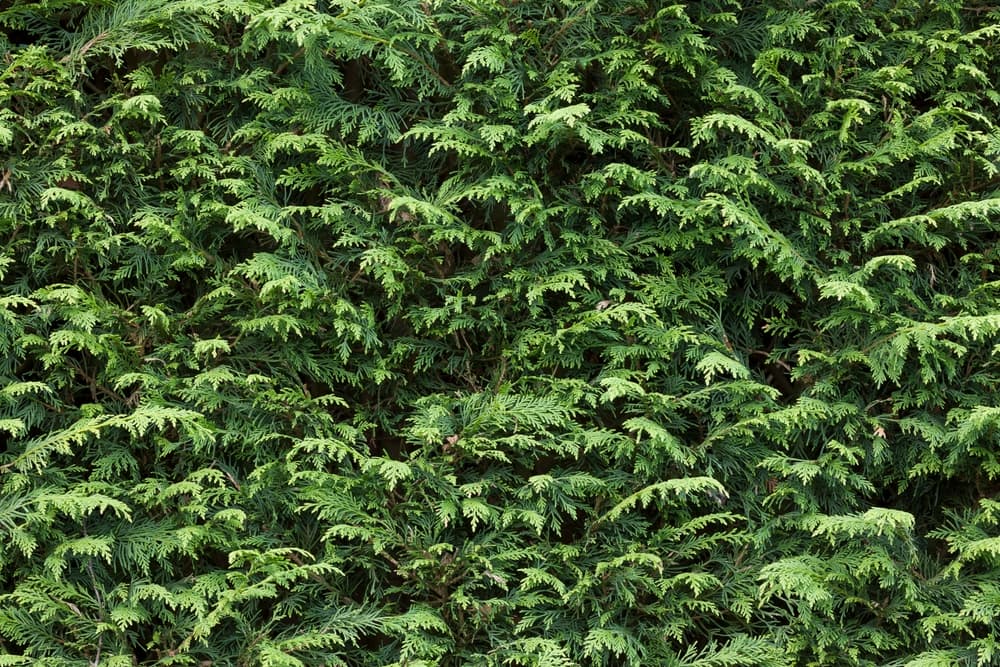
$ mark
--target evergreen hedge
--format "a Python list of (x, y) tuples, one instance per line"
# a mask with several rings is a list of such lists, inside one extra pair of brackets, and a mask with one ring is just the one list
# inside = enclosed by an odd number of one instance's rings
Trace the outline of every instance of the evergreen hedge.
[(973, 0), (713, 0), (673, 4), (636, 0), (8, 0), (0, 9), (0, 664), (51, 667), (199, 666), (501, 666), (990, 665), (1000, 661), (1000, 7)]

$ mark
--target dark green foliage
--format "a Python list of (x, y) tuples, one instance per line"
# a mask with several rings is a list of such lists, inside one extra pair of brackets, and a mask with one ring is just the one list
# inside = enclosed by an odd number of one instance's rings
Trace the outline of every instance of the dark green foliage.
[(0, 4), (0, 603), (0, 665), (494, 666), (989, 665), (1000, 659), (1000, 122), (1000, 9), (983, 3), (887, 1), (661, 3), (641, 0), (16, 0)]

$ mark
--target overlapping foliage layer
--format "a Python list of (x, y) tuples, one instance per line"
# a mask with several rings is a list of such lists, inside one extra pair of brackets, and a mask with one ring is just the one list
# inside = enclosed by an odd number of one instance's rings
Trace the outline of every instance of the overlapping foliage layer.
[(0, 12), (0, 438), (0, 665), (107, 667), (134, 665), (515, 665), (549, 667), (604, 665), (993, 665), (1000, 651), (1000, 365), (995, 361), (1000, 330), (1000, 10), (978, 2), (875, 0), (665, 3), (637, 0), (12, 0)]

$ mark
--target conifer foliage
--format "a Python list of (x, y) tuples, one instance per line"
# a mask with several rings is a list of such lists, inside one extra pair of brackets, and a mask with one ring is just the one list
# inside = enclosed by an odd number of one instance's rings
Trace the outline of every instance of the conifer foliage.
[(978, 1), (869, 0), (663, 3), (650, 0), (10, 0), (0, 8), (0, 664), (52, 667), (201, 666), (569, 666), (990, 665), (1000, 660), (1000, 8)]

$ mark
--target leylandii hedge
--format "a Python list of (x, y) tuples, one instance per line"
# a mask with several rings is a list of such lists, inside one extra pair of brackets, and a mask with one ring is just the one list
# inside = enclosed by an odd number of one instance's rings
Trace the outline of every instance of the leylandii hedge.
[(1000, 63), (1000, 9), (980, 2), (876, 0), (663, 3), (646, 0), (8, 0), (0, 11), (0, 438), (0, 665), (107, 667), (139, 665), (354, 666), (988, 665), (1000, 660)]

